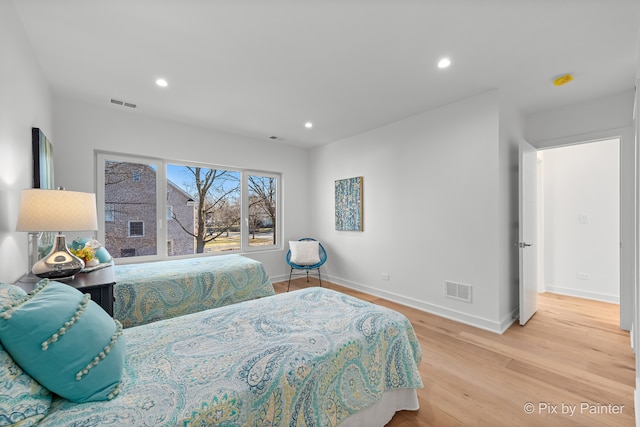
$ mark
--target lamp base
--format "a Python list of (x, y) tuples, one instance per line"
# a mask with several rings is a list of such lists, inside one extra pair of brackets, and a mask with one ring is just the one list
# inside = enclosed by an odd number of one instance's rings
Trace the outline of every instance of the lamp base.
[(50, 253), (33, 265), (32, 270), (33, 274), (41, 278), (55, 279), (58, 280), (70, 279), (84, 268), (84, 262), (69, 251), (66, 245), (65, 236), (61, 234), (55, 236), (54, 243)]

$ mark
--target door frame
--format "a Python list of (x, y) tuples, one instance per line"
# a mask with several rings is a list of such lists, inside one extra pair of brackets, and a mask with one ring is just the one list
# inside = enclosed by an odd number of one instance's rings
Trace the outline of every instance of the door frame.
[(635, 217), (635, 141), (633, 127), (610, 129), (610, 130), (530, 143), (540, 150), (549, 149), (619, 138), (620, 144), (620, 249), (620, 325), (621, 329), (629, 331), (634, 320), (634, 303), (636, 294), (635, 285), (635, 274), (637, 262), (634, 237), (636, 234)]

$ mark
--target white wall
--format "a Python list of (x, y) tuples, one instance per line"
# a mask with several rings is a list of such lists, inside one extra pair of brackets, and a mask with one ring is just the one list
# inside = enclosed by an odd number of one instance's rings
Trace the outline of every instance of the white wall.
[[(511, 274), (500, 259), (506, 226), (499, 184), (501, 173), (499, 139), (499, 95), (493, 91), (414, 116), (313, 150), (310, 159), (311, 171), (310, 192), (313, 198), (311, 216), (315, 236), (326, 244), (328, 253), (326, 271), (334, 281), (461, 321), (495, 331), (501, 331), (504, 326), (500, 308), (500, 281)], [(334, 221), (334, 181), (355, 176), (364, 176), (364, 232), (336, 232)], [(472, 304), (444, 298), (444, 285), (446, 280), (473, 285)], [(382, 280), (381, 272), (389, 275), (389, 281)], [(511, 323), (510, 314), (505, 321)]]
[(544, 275), (544, 286), (546, 291), (618, 303), (620, 294), (619, 213), (619, 143), (617, 139), (541, 151), (544, 167)]
[(14, 282), (28, 271), (28, 262), (27, 233), (15, 232), (21, 190), (32, 186), (32, 170), (31, 127), (40, 127), (48, 137), (53, 137), (51, 122), (51, 95), (13, 4), (11, 0), (0, 0), (0, 208), (0, 282)]
[(525, 138), (538, 148), (548, 148), (620, 137), (620, 291), (620, 324), (623, 329), (630, 330), (634, 312), (633, 308), (636, 258), (635, 251), (635, 204), (635, 140), (633, 128), (633, 118), (634, 90), (623, 93), (525, 116)]
[[(207, 162), (228, 166), (282, 173), (282, 211), (284, 242), (308, 232), (309, 217), (308, 176), (308, 151), (271, 141), (266, 136), (264, 141), (232, 135), (146, 116), (139, 111), (112, 106), (105, 97), (105, 105), (96, 105), (56, 96), (54, 120), (57, 137), (53, 140), (56, 184), (71, 190), (94, 192), (95, 188), (94, 156), (95, 150), (185, 161)], [(288, 272), (285, 255), (288, 248), (285, 243), (283, 249), (250, 254), (250, 256), (263, 262), (268, 273), (273, 279)]]
[(605, 133), (609, 134), (621, 128), (632, 127), (632, 108), (634, 100), (634, 91), (628, 91), (577, 104), (570, 105), (555, 109), (547, 110), (526, 116), (525, 130), (527, 140), (539, 148), (558, 145), (558, 139), (569, 137), (584, 137), (583, 141), (590, 139), (594, 133)]

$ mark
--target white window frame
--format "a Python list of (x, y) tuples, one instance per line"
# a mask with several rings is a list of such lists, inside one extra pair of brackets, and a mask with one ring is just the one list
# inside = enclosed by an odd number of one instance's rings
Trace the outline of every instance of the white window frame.
[[(259, 252), (274, 249), (282, 248), (281, 236), (283, 235), (281, 227), (281, 201), (282, 197), (281, 188), (282, 175), (277, 173), (255, 170), (244, 170), (241, 175), (242, 187), (242, 215), (241, 228), (245, 229), (241, 232), (242, 240), (242, 244), (245, 252)], [(248, 178), (250, 175), (254, 176), (271, 177), (276, 179), (276, 224), (274, 224), (276, 228), (276, 245), (262, 246), (249, 246), (249, 205), (248, 200), (249, 196), (248, 185)]]
[(162, 163), (159, 159), (148, 157), (118, 154), (106, 152), (96, 152), (96, 191), (98, 222), (97, 240), (101, 242), (105, 242), (105, 220), (104, 216), (105, 178), (105, 161), (112, 161), (136, 163), (144, 163), (156, 168), (156, 212), (157, 218), (156, 251), (156, 255), (149, 255), (126, 257), (118, 257), (113, 260), (118, 264), (136, 263), (169, 259), (166, 255), (167, 251), (167, 243), (165, 237), (161, 237), (164, 233), (166, 221), (164, 217), (166, 214), (166, 197), (162, 197), (165, 193), (160, 191), (165, 181), (166, 183), (166, 171)]
[[(105, 172), (104, 167), (105, 161), (115, 161), (147, 164), (156, 168), (156, 206), (157, 218), (156, 255), (113, 258), (117, 263), (121, 264), (174, 259), (221, 255), (235, 253), (265, 252), (283, 249), (282, 202), (283, 198), (282, 189), (282, 173), (216, 164), (210, 164), (123, 154), (96, 151), (96, 190), (98, 214), (98, 230), (97, 237), (99, 241), (105, 241), (105, 207), (104, 198)], [(240, 173), (241, 187), (241, 219), (240, 223), (241, 233), (240, 250), (217, 253), (193, 254), (182, 256), (169, 256), (166, 232), (168, 206), (166, 198), (166, 164), (223, 169), (236, 171)], [(255, 175), (276, 178), (277, 185), (276, 206), (276, 244), (266, 246), (249, 246), (248, 178), (249, 175)], [(134, 238), (138, 236), (130, 236)]]

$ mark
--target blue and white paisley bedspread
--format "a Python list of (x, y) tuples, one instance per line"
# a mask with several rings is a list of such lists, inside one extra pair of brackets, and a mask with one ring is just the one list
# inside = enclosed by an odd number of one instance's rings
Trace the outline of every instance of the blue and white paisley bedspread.
[(50, 412), (39, 425), (46, 426), (312, 426), (335, 426), (347, 417), (375, 403), (386, 390), (423, 387), (418, 368), (421, 358), (421, 349), (410, 322), (400, 313), (325, 288), (310, 288), (161, 321), (125, 330), (127, 353), (120, 395), (111, 401), (76, 404), (56, 397)]
[(120, 321), (125, 328), (218, 307), (251, 299), (273, 295), (275, 291), (261, 262), (236, 254), (225, 255), (115, 266), (116, 283), (114, 287), (114, 317)]

